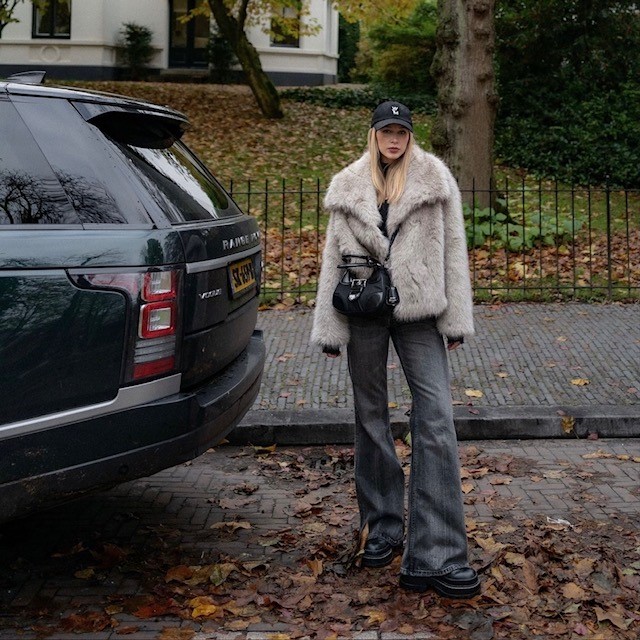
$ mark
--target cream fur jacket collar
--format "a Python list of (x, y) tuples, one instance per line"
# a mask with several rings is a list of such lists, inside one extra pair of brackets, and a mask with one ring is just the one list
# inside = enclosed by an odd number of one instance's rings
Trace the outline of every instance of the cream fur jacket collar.
[[(394, 317), (401, 321), (413, 321), (436, 316), (438, 328), (443, 336), (455, 338), (473, 335), (472, 294), (469, 273), (466, 240), (460, 195), (455, 179), (442, 161), (414, 145), (404, 193), (398, 201), (389, 206), (387, 225), (389, 237), (400, 228), (392, 247), (387, 265), (401, 300), (394, 310)], [(341, 348), (349, 343), (349, 321), (332, 307), (332, 295), (342, 271), (337, 268), (343, 254), (368, 254), (383, 262), (387, 254), (390, 242), (380, 229), (382, 222), (370, 173), (369, 152), (333, 177), (323, 202), (330, 214), (322, 262), (311, 340), (325, 347)]]

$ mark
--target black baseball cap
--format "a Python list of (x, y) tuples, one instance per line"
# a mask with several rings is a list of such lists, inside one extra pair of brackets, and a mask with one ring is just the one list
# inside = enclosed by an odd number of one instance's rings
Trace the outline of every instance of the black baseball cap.
[(410, 109), (401, 103), (393, 101), (384, 101), (377, 106), (374, 111), (372, 117), (371, 126), (378, 130), (390, 124), (397, 124), (402, 126), (413, 132), (412, 118)]

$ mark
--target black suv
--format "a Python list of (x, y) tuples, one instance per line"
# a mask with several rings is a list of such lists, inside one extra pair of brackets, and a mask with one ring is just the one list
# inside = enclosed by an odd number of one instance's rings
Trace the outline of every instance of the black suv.
[(256, 220), (242, 213), (214, 177), (180, 139), (188, 123), (185, 116), (173, 110), (120, 96), (42, 85), (42, 72), (31, 72), (0, 82), (0, 522), (78, 494), (151, 474), (194, 457), (224, 438), (251, 406), (258, 392), (265, 356), (263, 338), (255, 329), (261, 267), (260, 235)]

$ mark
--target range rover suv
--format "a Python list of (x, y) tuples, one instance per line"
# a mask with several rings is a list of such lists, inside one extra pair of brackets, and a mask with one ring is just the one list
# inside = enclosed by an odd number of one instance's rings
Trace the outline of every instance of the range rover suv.
[(252, 405), (259, 388), (265, 356), (262, 334), (255, 331), (261, 267), (260, 233), (256, 220), (242, 213), (211, 173), (180, 139), (188, 124), (185, 115), (171, 109), (115, 95), (43, 85), (43, 72), (29, 72), (0, 81), (0, 522), (81, 494), (142, 477), (193, 458), (223, 439)]

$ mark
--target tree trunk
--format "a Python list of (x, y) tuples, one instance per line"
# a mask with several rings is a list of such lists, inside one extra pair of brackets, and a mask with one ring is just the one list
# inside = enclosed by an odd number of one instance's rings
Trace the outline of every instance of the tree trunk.
[(224, 0), (209, 0), (210, 7), (221, 34), (230, 44), (244, 72), (249, 86), (261, 111), (267, 118), (274, 119), (282, 118), (284, 114), (281, 108), (279, 95), (275, 87), (263, 69), (259, 56), (255, 48), (249, 41), (244, 30), (244, 18), (234, 18), (225, 5)]
[[(495, 90), (493, 60), (495, 37), (494, 12), (496, 0), (438, 0), (439, 23), (436, 37), (437, 51), (431, 69), (438, 86), (438, 113), (431, 137), (434, 151), (445, 160), (458, 180), (465, 202), (472, 206), (484, 208), (492, 204), (491, 193), (493, 162), (494, 125), (498, 101)], [(475, 187), (475, 199), (472, 191)]]

